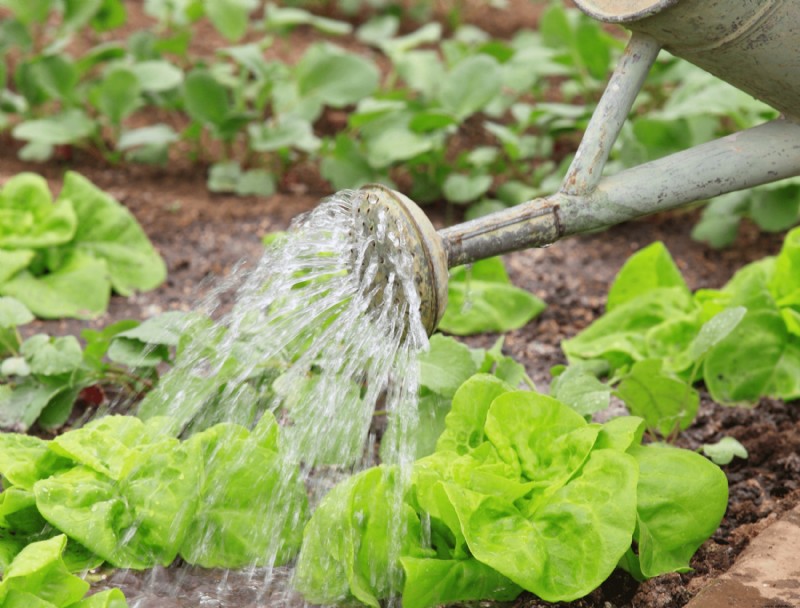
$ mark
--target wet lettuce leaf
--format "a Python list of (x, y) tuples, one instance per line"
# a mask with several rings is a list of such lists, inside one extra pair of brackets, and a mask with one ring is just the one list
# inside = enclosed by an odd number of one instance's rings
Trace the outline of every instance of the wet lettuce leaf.
[[(640, 446), (645, 424), (639, 417), (619, 417), (603, 425), (591, 423), (558, 400), (533, 392), (515, 390), (495, 377), (484, 374), (471, 377), (457, 390), (435, 453), (414, 462), (410, 486), (399, 509), (409, 531), (390, 562), (375, 562), (376, 572), (391, 571), (399, 564), (403, 571), (402, 599), (404, 607), (425, 608), (447, 602), (483, 599), (509, 601), (525, 589), (548, 601), (568, 601), (584, 596), (601, 584), (620, 564), (647, 577), (686, 569), (695, 550), (717, 528), (727, 504), (727, 482), (718, 467), (698, 454), (681, 449)], [(376, 534), (389, 516), (385, 469), (371, 469), (333, 488), (307, 525), (298, 567), (298, 588), (309, 601), (325, 603), (358, 601), (372, 606), (400, 591), (397, 585), (375, 584), (375, 574), (366, 589), (358, 560), (369, 531)]]
[(267, 412), (252, 433), (238, 425), (220, 424), (192, 436), (186, 443), (187, 447), (197, 448), (200, 454), (200, 491), (197, 507), (180, 549), (180, 554), (187, 562), (205, 567), (243, 567), (251, 565), (282, 565), (297, 554), (301, 543), (302, 527), (307, 518), (307, 498), (297, 467), (282, 458), (278, 444), (278, 426), (273, 416)]
[(28, 543), (63, 531), (70, 539), (69, 565), (78, 568), (105, 561), (114, 566), (138, 569), (170, 564), (180, 554), (186, 562), (211, 567), (237, 567), (270, 563), (283, 564), (297, 554), (308, 501), (295, 464), (289, 463), (278, 445), (278, 427), (273, 415), (266, 413), (252, 431), (233, 424), (216, 425), (184, 442), (172, 436), (173, 425), (167, 418), (153, 418), (145, 422), (131, 416), (106, 416), (49, 441), (12, 433), (0, 434), (0, 471), (5, 489), (0, 495), (0, 566), (6, 567)]
[(397, 560), (400, 556), (423, 557), (428, 553), (420, 547), (421, 527), (417, 514), (407, 505), (402, 505), (399, 511), (391, 506), (398, 505), (402, 490), (399, 485), (397, 468), (392, 467), (376, 467), (358, 474), (337, 485), (321, 502), (305, 529), (303, 544), (298, 559), (293, 585), (312, 603), (326, 604), (356, 600), (360, 603), (379, 608), (379, 600), (399, 591), (402, 585), (402, 571)]
[(89, 590), (89, 583), (71, 573), (63, 557), (68, 538), (64, 535), (59, 535), (52, 538), (32, 543), (21, 550), (5, 570), (0, 586), (0, 604), (5, 608), (124, 608), (128, 605), (121, 591), (117, 589), (105, 591), (84, 598), (85, 593)]

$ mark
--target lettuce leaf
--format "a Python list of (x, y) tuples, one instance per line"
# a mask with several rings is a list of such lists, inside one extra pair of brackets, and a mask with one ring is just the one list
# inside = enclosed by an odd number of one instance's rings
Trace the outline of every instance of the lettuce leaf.
[(29, 249), (50, 247), (67, 243), (74, 236), (77, 224), (77, 216), (70, 201), (60, 201), (53, 203), (48, 185), (45, 179), (33, 173), (21, 173), (11, 178), (0, 190), (0, 249)]
[[(562, 342), (562, 348), (571, 362), (601, 359), (608, 363), (611, 373), (619, 372), (651, 359), (663, 359), (661, 372), (667, 377), (672, 373), (690, 382), (703, 378), (714, 401), (726, 404), (748, 404), (766, 396), (790, 400), (800, 397), (800, 241), (800, 227), (788, 232), (779, 256), (765, 258), (744, 267), (721, 289), (703, 289), (691, 295), (674, 262), (662, 244), (656, 243), (634, 254), (621, 269), (609, 293), (606, 313), (574, 338)], [(697, 342), (702, 333), (704, 341)]]
[(108, 277), (114, 290), (121, 295), (127, 296), (138, 290), (150, 290), (161, 284), (166, 276), (166, 268), (163, 260), (154, 248), (133, 215), (114, 199), (77, 173), (67, 172), (57, 203), (74, 206), (78, 222), (71, 246), (105, 263), (108, 269)]
[(77, 549), (69, 554), (69, 563), (75, 567), (104, 560), (117, 567), (140, 569), (169, 564), (180, 554), (188, 562), (209, 567), (236, 567), (286, 562), (298, 552), (307, 511), (307, 498), (296, 464), (289, 463), (278, 443), (278, 426), (272, 414), (265, 414), (253, 431), (231, 424), (217, 425), (182, 442), (169, 434), (173, 426), (169, 419), (154, 417), (145, 423), (132, 416), (106, 416), (48, 442), (21, 434), (0, 434), (0, 469), (6, 490), (0, 494), (0, 567), (7, 566), (24, 545), (53, 528), (68, 535)]
[(83, 599), (89, 588), (89, 584), (71, 573), (63, 557), (68, 538), (62, 534), (52, 538), (29, 544), (17, 554), (6, 570), (0, 586), (0, 604), (5, 608), (127, 608), (127, 604), (121, 591), (117, 589), (101, 592)]

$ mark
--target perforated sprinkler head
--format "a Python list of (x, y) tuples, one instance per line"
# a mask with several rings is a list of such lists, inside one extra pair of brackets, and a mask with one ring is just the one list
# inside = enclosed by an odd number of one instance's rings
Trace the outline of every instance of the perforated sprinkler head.
[(447, 287), (448, 275), (447, 258), (442, 240), (425, 214), (415, 203), (403, 194), (381, 185), (368, 185), (358, 190), (361, 195), (357, 212), (361, 218), (362, 230), (367, 234), (392, 229), (394, 238), (387, 233), (374, 240), (377, 258), (380, 262), (374, 282), (384, 281), (391, 268), (384, 265), (397, 256), (391, 256), (392, 248), (408, 252), (411, 257), (413, 280), (420, 300), (419, 309), (422, 322), (429, 336), (433, 333), (442, 317), (447, 303)]

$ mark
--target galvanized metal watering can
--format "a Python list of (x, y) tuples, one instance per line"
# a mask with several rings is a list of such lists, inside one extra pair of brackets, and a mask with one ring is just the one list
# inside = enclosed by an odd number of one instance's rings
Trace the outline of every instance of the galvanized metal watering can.
[[(558, 192), (488, 216), (436, 232), (423, 212), (406, 196), (378, 185), (363, 188), (368, 208), (383, 207), (403, 224), (407, 239), (403, 246), (412, 249), (416, 263), (415, 277), (421, 298), (421, 316), (428, 332), (432, 334), (446, 307), (448, 268), (516, 250), (544, 246), (567, 236), (603, 228), (637, 217), (800, 174), (800, 0), (574, 0), (581, 10), (603, 22), (620, 23), (632, 31), (632, 36), (591, 119), (573, 161)], [(653, 62), (662, 48), (700, 67), (781, 111), (782, 118), (609, 176), (601, 176), (610, 151)]]

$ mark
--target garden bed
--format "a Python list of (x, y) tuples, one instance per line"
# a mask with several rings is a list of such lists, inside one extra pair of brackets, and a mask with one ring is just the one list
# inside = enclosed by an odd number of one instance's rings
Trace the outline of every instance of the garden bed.
[[(268, 200), (212, 195), (206, 190), (203, 176), (196, 171), (165, 171), (84, 166), (75, 167), (126, 205), (134, 213), (167, 262), (170, 274), (166, 284), (157, 290), (129, 298), (113, 297), (107, 315), (89, 322), (71, 320), (37, 321), (26, 327), (26, 332), (77, 333), (86, 326), (100, 327), (123, 318), (145, 318), (164, 311), (190, 309), (223, 276), (241, 261), (253, 265), (263, 249), (260, 238), (269, 231), (285, 229), (293, 216), (313, 208), (321, 194), (278, 195)], [(603, 311), (605, 294), (620, 266), (633, 252), (657, 239), (665, 242), (692, 289), (722, 286), (741, 265), (778, 252), (782, 238), (758, 232), (753, 226), (745, 223), (734, 247), (718, 252), (689, 239), (688, 228), (697, 216), (694, 211), (666, 214), (619, 226), (601, 234), (567, 239), (546, 249), (519, 252), (506, 257), (513, 283), (532, 291), (548, 302), (548, 309), (525, 327), (507, 335), (505, 351), (523, 363), (539, 388), (548, 388), (550, 366), (565, 362), (558, 343), (576, 334)], [(705, 395), (696, 424), (681, 436), (678, 444), (692, 449), (726, 435), (740, 440), (751, 456), (723, 467), (730, 482), (730, 505), (719, 530), (699, 551), (692, 562), (694, 573), (661, 576), (640, 586), (620, 572), (590, 596), (567, 605), (586, 608), (634, 606), (638, 608), (677, 608), (683, 606), (705, 585), (728, 570), (751, 539), (783, 513), (800, 503), (800, 409), (768, 398), (752, 409), (723, 407), (712, 403)], [(224, 574), (217, 572), (162, 570), (153, 574), (117, 573), (108, 581), (119, 584), (132, 601), (140, 588), (145, 595), (157, 592), (161, 596), (138, 606), (194, 606), (200, 596), (213, 597)], [(259, 577), (236, 575), (229, 580), (240, 592), (218, 605), (246, 607), (247, 591)], [(26, 168), (5, 151), (1, 181)], [(57, 187), (63, 166), (50, 165), (38, 168)], [(489, 346), (497, 337), (486, 335), (466, 339), (473, 346)], [(535, 607), (550, 605), (530, 597), (522, 597), (515, 606)], [(429, 211), (440, 223), (443, 210), (434, 208)]]
[[(68, 149), (45, 165), (25, 163), (16, 158), (20, 144), (4, 133), (0, 155), (0, 183), (22, 171), (35, 171), (44, 175), (57, 193), (64, 170), (77, 170), (130, 209), (167, 263), (169, 277), (159, 289), (127, 298), (113, 297), (107, 314), (91, 321), (65, 320), (34, 322), (24, 328), (26, 336), (41, 331), (56, 335), (77, 335), (86, 327), (100, 328), (120, 319), (145, 319), (169, 310), (190, 310), (239, 264), (252, 267), (263, 251), (262, 236), (287, 227), (294, 216), (312, 209), (331, 189), (314, 168), (301, 162), (282, 175), (277, 193), (269, 198), (215, 194), (206, 189), (206, 164), (188, 162), (180, 145), (171, 151), (171, 163), (165, 168), (130, 165), (112, 166), (93, 154)], [(503, 352), (522, 362), (539, 389), (547, 391), (552, 366), (566, 362), (559, 343), (574, 336), (602, 313), (611, 281), (629, 255), (654, 241), (664, 241), (691, 289), (720, 287), (743, 265), (779, 251), (783, 235), (763, 233), (745, 221), (733, 246), (720, 252), (690, 239), (689, 233), (700, 212), (691, 210), (669, 213), (622, 225), (599, 234), (571, 238), (544, 249), (519, 252), (505, 257), (512, 282), (544, 299), (549, 307), (528, 325), (507, 335)], [(701, 410), (693, 426), (679, 437), (678, 446), (694, 449), (727, 435), (742, 442), (750, 456), (723, 467), (730, 484), (729, 509), (717, 532), (700, 549), (692, 561), (693, 573), (663, 575), (640, 585), (625, 573), (615, 573), (602, 587), (583, 599), (560, 605), (587, 608), (680, 608), (731, 568), (753, 538), (800, 503), (800, 411), (795, 405), (765, 398), (753, 409), (716, 406), (702, 390)], [(103, 571), (97, 588), (120, 586), (132, 606), (160, 608), (204, 606), (244, 607), (271, 605), (261, 592), (264, 572), (231, 572), (174, 566), (145, 572)], [(463, 3), (462, 20), (476, 23), (495, 36), (508, 36), (521, 26), (534, 26), (543, 6), (524, 0), (514, 0), (505, 13), (471, 0)], [(269, 50), (285, 61), (294, 62), (320, 35), (311, 29), (299, 28)], [(206, 22), (195, 36), (193, 54), (210, 57), (224, 42)], [(347, 123), (346, 111), (327, 109), (315, 126), (320, 131), (334, 133)], [(438, 228), (459, 217), (460, 211), (438, 205), (426, 208)], [(473, 134), (468, 120), (455, 145), (467, 149), (486, 142)], [(127, 33), (146, 27), (147, 20), (131, 1)], [(555, 161), (574, 150), (573, 134), (556, 141)], [(552, 605), (525, 594), (512, 604), (516, 608), (530, 608)], [(336, 41), (351, 50), (370, 54), (383, 70), (383, 58), (374, 51), (350, 42)], [(484, 335), (464, 339), (471, 346), (490, 347), (498, 336)], [(136, 117), (146, 124), (163, 118), (157, 114)], [(402, 23), (402, 32), (414, 30), (414, 23)], [(363, 23), (364, 14), (351, 19)], [(556, 87), (548, 94), (558, 98)]]

